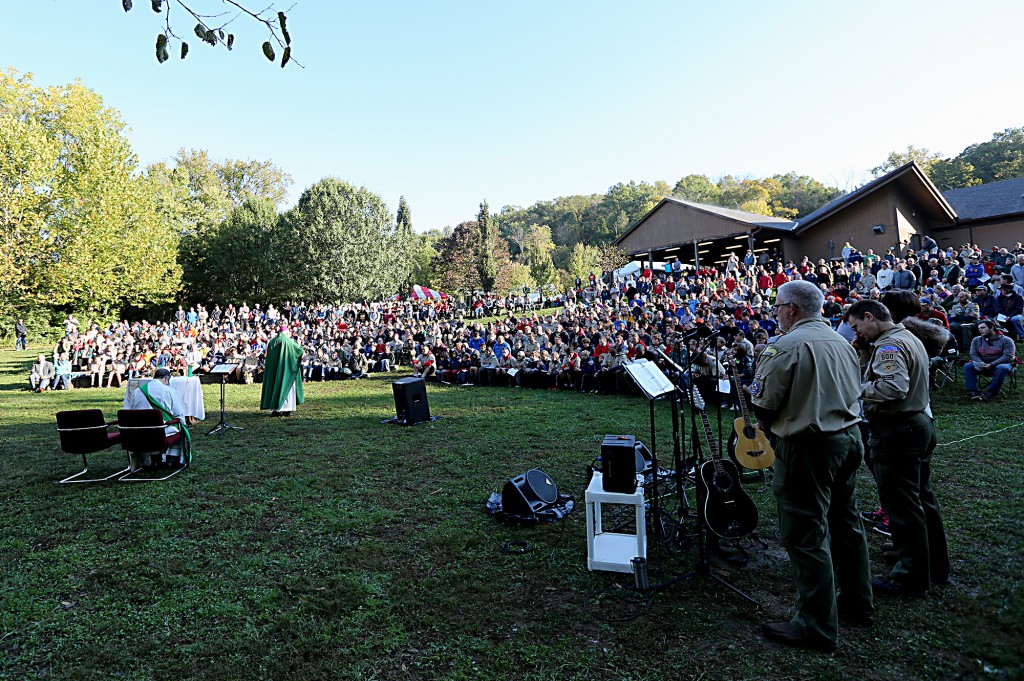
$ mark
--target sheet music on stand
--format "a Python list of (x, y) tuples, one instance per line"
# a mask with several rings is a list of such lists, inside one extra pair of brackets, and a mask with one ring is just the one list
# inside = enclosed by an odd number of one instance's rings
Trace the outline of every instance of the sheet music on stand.
[(674, 385), (654, 362), (643, 359), (624, 365), (626, 372), (630, 375), (647, 398), (652, 400), (675, 391)]

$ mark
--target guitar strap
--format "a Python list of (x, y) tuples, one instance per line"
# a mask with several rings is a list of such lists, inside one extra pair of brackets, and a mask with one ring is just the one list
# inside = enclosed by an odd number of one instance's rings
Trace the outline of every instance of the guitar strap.
[[(139, 390), (144, 394), (151, 406), (161, 412), (164, 418), (165, 423), (174, 420), (175, 417), (162, 405), (153, 398), (149, 392), (149, 383), (139, 385)], [(187, 443), (188, 449), (189, 463), (191, 463), (192, 456), (191, 451), (191, 437), (189, 432), (184, 423), (179, 421), (179, 423), (173, 425), (183, 436)]]

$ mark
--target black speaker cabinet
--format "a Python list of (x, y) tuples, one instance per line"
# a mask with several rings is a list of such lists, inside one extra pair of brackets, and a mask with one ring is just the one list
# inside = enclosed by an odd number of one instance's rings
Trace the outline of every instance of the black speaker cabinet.
[(430, 420), (430, 413), (427, 398), (425, 383), (423, 379), (418, 377), (407, 377), (393, 382), (393, 390), (397, 416), (398, 420), (403, 422), (407, 425), (418, 423)]
[(549, 476), (539, 469), (532, 469), (506, 482), (502, 491), (502, 511), (507, 514), (527, 518), (533, 518), (537, 512), (556, 503), (558, 499), (558, 494), (556, 486)]
[(607, 492), (630, 494), (634, 493), (636, 489), (636, 478), (638, 463), (637, 459), (638, 455), (636, 437), (631, 435), (605, 435), (601, 447), (601, 462), (603, 490)]

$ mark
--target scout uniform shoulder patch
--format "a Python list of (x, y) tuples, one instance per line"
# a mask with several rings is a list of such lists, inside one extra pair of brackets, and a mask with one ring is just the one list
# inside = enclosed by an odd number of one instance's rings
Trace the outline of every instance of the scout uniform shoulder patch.
[(876, 349), (876, 356), (878, 361), (889, 363), (896, 359), (897, 354), (901, 352), (897, 346), (891, 345), (883, 345)]
[(755, 397), (759, 397), (763, 389), (763, 386), (760, 380), (756, 379), (750, 384), (749, 388), (751, 395)]
[(773, 345), (769, 345), (768, 347), (764, 348), (760, 355), (760, 359), (768, 359), (777, 355), (779, 352), (778, 348)]

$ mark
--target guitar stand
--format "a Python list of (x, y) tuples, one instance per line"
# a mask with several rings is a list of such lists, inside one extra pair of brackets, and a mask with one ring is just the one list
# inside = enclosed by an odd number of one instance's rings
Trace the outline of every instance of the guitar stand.
[[(760, 607), (759, 603), (729, 580), (712, 572), (707, 537), (709, 530), (705, 516), (700, 510), (703, 506), (701, 495), (701, 485), (695, 484), (697, 492), (697, 514), (698, 557), (696, 567), (689, 572), (642, 590), (652, 598), (659, 591), (679, 583), (699, 577), (708, 578), (725, 587), (755, 607)], [(696, 436), (697, 429), (692, 368), (692, 353), (687, 352), (687, 374), (690, 378), (689, 383), (688, 400), (690, 405), (691, 431), (694, 437), (692, 444), (695, 457), (695, 477), (704, 461), (703, 450)], [(721, 440), (721, 431), (718, 436)]]
[(216, 427), (207, 433), (207, 437), (214, 434), (220, 434), (222, 437), (225, 430), (233, 430), (242, 431), (244, 428), (231, 425), (225, 422), (225, 395), (226, 375), (222, 374), (220, 388), (220, 420)]
[[(709, 578), (728, 589), (755, 607), (760, 607), (760, 603), (729, 580), (712, 572), (710, 568), (710, 551), (707, 540), (707, 534), (708, 530), (704, 516), (698, 511), (697, 515), (698, 555), (697, 563), (694, 569), (687, 573), (650, 587), (643, 592), (652, 599), (657, 592), (679, 583), (699, 577)], [(696, 485), (698, 495), (697, 506), (701, 508), (700, 486)]]

